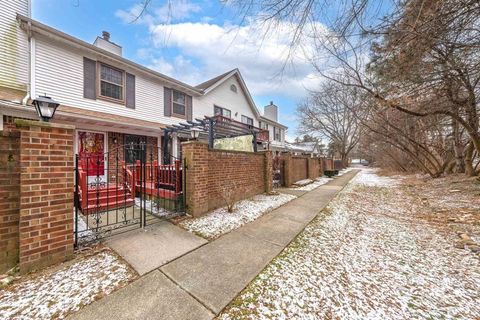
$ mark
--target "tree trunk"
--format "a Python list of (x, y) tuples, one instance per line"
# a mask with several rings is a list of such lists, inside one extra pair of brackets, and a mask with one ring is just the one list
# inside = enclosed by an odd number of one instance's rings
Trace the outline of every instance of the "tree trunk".
[(474, 176), (477, 174), (476, 173), (473, 167), (473, 157), (474, 147), (473, 142), (470, 142), (467, 146), (465, 150), (465, 174), (468, 176)]
[(456, 172), (459, 173), (465, 173), (465, 164), (464, 151), (464, 147), (461, 140), (461, 134), (459, 128), (459, 124), (457, 120), (452, 119), (453, 138), (453, 146), (455, 158), (456, 168)]

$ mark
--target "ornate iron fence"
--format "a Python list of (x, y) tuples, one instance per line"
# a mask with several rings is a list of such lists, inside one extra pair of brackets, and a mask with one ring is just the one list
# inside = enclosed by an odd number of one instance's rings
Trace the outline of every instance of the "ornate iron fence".
[(75, 206), (74, 221), (75, 243), (77, 247), (90, 242), (99, 240), (107, 236), (142, 227), (165, 219), (184, 214), (185, 210), (185, 182), (181, 160), (170, 155), (170, 164), (163, 164), (159, 162), (160, 149), (156, 146), (140, 143), (117, 147), (101, 155), (77, 155), (75, 163)]

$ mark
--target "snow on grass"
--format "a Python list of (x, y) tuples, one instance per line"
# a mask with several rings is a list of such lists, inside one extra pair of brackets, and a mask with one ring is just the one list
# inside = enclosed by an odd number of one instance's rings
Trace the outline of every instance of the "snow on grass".
[(239, 201), (235, 206), (234, 212), (230, 213), (224, 208), (217, 209), (210, 213), (204, 216), (183, 221), (179, 224), (184, 228), (205, 238), (212, 239), (236, 229), (249, 222), (253, 221), (268, 212), (296, 198), (296, 196), (285, 194), (279, 194), (277, 195), (257, 195), (250, 199)]
[(304, 180), (300, 180), (294, 183), (294, 185), (299, 186), (304, 186), (312, 183), (314, 181), (311, 179), (302, 179)]
[(366, 168), (360, 171), (351, 182), (353, 184), (375, 187), (393, 187), (398, 184), (398, 180), (390, 177), (385, 177), (379, 176), (375, 173), (379, 170), (378, 169)]
[(95, 255), (83, 258), (77, 262), (56, 271), (51, 271), (13, 285), (0, 291), (0, 319), (34, 319), (39, 320), (43, 319), (62, 318), (74, 311), (79, 310), (81, 306), (89, 304), (98, 298), (108, 294), (132, 280), (135, 276), (126, 264), (121, 261), (113, 254), (106, 250)]
[(452, 238), (455, 234), (444, 233), (438, 226), (416, 218), (415, 213), (423, 208), (422, 203), (417, 203), (409, 195), (393, 185), (393, 181), (375, 175), (371, 169), (359, 173), (359, 178), (348, 186), (317, 219), (307, 226), (303, 233), (266, 267), (258, 277), (220, 314), (219, 319), (479, 319), (480, 308), (480, 259), (468, 251), (454, 248)]
[(352, 168), (347, 168), (340, 170), (337, 176), (341, 176), (351, 171), (352, 170), (354, 169)]
[(332, 180), (334, 179), (332, 178), (325, 177), (321, 177), (316, 179), (311, 183), (297, 188), (290, 188), (291, 190), (306, 191), (310, 191), (315, 189), (322, 185), (323, 185)]

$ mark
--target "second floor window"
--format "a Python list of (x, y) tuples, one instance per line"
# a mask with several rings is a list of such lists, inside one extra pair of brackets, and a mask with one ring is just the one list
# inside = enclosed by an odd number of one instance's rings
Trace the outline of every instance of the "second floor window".
[(263, 122), (259, 122), (259, 125), (261, 129), (268, 130), (268, 128), (269, 128), (267, 123)]
[(279, 128), (273, 127), (274, 135), (274, 140), (277, 141), (281, 141), (281, 130)]
[(101, 63), (100, 66), (100, 77), (99, 82), (100, 88), (99, 93), (100, 97), (121, 101), (125, 100), (124, 99), (124, 78), (125, 74), (124, 71), (117, 69)]
[(241, 120), (241, 122), (246, 124), (254, 126), (253, 125), (253, 119), (246, 116), (242, 115)]
[(183, 93), (173, 90), (172, 93), (172, 114), (185, 117), (186, 113), (186, 95)]
[(214, 106), (214, 114), (215, 116), (220, 115), (229, 118), (231, 118), (231, 111), (228, 109), (223, 108), (218, 106)]

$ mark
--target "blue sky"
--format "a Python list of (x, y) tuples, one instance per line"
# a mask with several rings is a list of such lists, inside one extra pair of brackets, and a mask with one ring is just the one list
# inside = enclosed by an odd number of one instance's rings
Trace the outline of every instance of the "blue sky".
[(113, 1), (77, 0), (32, 0), (32, 18), (86, 41), (92, 43), (102, 30), (111, 32), (111, 40), (122, 46), (125, 57), (193, 85), (197, 84), (226, 71), (238, 67), (244, 77), (258, 107), (261, 109), (272, 100), (280, 107), (279, 121), (289, 127), (288, 138), (296, 137), (296, 122), (295, 111), (297, 102), (305, 95), (305, 87), (316, 81), (312, 77), (310, 68), (302, 57), (282, 71), (287, 38), (280, 32), (264, 40), (255, 21), (247, 21), (240, 26), (236, 21), (235, 11), (223, 6), (216, 0), (179, 0), (171, 1), (174, 5), (169, 7), (166, 0), (153, 0), (148, 11), (142, 18), (134, 23), (131, 22), (138, 9), (139, 0)]

